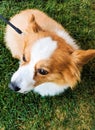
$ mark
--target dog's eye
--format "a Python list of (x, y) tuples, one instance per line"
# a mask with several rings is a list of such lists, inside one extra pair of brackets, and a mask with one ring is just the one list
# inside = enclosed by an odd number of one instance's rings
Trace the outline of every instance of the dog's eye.
[(25, 63), (27, 61), (25, 57), (25, 55), (24, 53), (22, 58)]
[(47, 75), (48, 73), (48, 71), (44, 69), (38, 69), (37, 72), (42, 75)]

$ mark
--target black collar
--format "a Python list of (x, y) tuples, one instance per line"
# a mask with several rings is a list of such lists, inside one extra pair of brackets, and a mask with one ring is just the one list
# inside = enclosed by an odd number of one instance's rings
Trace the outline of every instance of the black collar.
[(23, 33), (20, 29), (15, 26), (10, 22), (1, 15), (0, 14), (0, 19), (1, 19), (7, 24), (11, 26), (17, 33), (22, 34)]

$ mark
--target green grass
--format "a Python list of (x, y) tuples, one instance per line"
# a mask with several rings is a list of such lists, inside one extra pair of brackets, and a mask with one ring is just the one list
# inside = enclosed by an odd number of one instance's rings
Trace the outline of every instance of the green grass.
[[(84, 66), (82, 76), (82, 80), (73, 91), (69, 89), (64, 93), (58, 96), (50, 97), (45, 97), (43, 98), (39, 95), (31, 92), (26, 95), (19, 94), (12, 91), (8, 88), (8, 84), (10, 80), (12, 73), (17, 69), (18, 65), (17, 60), (12, 59), (10, 52), (6, 49), (4, 41), (4, 35), (5, 23), (0, 20), (0, 130), (95, 130), (95, 59)], [(0, 13), (4, 15), (8, 19), (13, 15), (23, 9), (30, 8), (37, 8), (45, 12), (64, 26), (77, 41), (81, 48), (86, 49), (91, 48), (95, 48), (95, 0), (20, 0), (18, 3), (17, 0), (2, 0), (0, 3)]]

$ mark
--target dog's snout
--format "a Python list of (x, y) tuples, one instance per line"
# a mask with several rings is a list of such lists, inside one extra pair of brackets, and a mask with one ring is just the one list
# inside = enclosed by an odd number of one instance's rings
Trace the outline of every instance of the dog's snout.
[(9, 85), (10, 88), (15, 91), (19, 91), (20, 89), (16, 83), (15, 82), (11, 82)]

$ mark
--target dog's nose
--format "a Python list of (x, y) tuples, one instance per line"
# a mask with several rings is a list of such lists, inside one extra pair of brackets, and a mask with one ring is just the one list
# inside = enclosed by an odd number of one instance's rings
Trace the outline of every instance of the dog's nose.
[(19, 91), (20, 89), (16, 83), (15, 82), (11, 82), (9, 85), (9, 89), (10, 88), (15, 91)]

